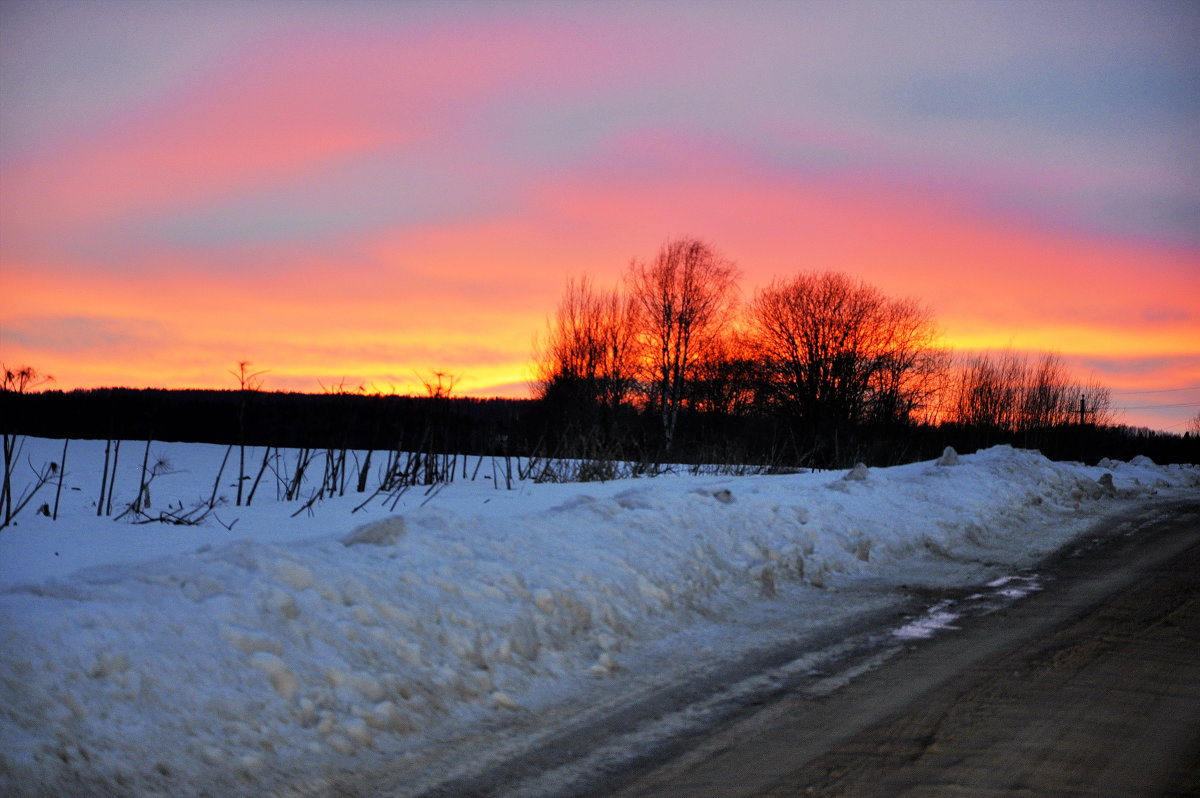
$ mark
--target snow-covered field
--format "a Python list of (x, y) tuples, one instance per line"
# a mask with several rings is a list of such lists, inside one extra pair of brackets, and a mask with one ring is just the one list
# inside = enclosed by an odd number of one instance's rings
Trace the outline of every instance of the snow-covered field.
[[(70, 448), (57, 522), (33, 512), (39, 504), (55, 502), (52, 482), (0, 537), (0, 795), (314, 795), (345, 774), (388, 767), (404, 790), (417, 791), (446, 763), (460, 763), (499, 739), (509, 753), (546, 732), (543, 724), (650, 685), (668, 683), (802, 629), (837, 623), (867, 603), (901, 597), (902, 586), (1000, 584), (1125, 503), (1198, 493), (1200, 467), (1158, 466), (1143, 458), (1094, 467), (1050, 462), (1037, 453), (1000, 447), (970, 455), (885, 469), (754, 477), (671, 476), (588, 484), (492, 484), (490, 464), (437, 492), (411, 489), (394, 505), (377, 500), (352, 514), (365, 497), (351, 489), (291, 518), (302, 503), (277, 501), (274, 476), (267, 475), (251, 507), (235, 507), (229, 476), (218, 492), (228, 500), (197, 527), (96, 517), (104, 442), (73, 441)], [(154, 479), (151, 514), (208, 500), (225, 447), (166, 443), (152, 445), (151, 460), (168, 459), (173, 469)], [(113, 507), (116, 516), (136, 497), (143, 445), (128, 442), (122, 449)], [(37, 465), (60, 458), (62, 441), (26, 440), (24, 458)], [(920, 636), (924, 624), (949, 621), (937, 606), (895, 632)]]

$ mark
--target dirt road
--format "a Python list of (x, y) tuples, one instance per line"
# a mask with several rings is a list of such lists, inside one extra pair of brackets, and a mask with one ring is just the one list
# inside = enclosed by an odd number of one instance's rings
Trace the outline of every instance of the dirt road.
[(1129, 520), (1132, 527), (1084, 551), (1067, 552), (1045, 567), (1045, 589), (999, 612), (964, 622), (963, 628), (911, 646), (876, 669), (833, 691), (818, 683), (739, 720), (683, 754), (596, 785), (594, 795), (649, 796), (984, 796), (1001, 795), (1200, 796), (1200, 503), (1190, 501)]

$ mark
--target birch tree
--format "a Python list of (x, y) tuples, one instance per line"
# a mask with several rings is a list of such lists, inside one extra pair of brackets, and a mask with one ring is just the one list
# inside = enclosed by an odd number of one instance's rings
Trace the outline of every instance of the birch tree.
[(660, 415), (665, 449), (670, 450), (674, 442), (680, 410), (687, 398), (688, 384), (704, 352), (713, 345), (736, 306), (738, 272), (734, 264), (723, 257), (709, 245), (695, 238), (681, 238), (666, 242), (652, 262), (632, 262), (628, 277), (629, 291), (635, 302), (644, 350), (644, 365), (650, 402)]

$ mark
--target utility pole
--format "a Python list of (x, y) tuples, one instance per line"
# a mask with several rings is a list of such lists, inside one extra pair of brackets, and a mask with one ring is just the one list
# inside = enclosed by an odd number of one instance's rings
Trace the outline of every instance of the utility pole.
[(1081, 394), (1080, 401), (1079, 419), (1079, 423), (1081, 427), (1085, 424), (1085, 395)]

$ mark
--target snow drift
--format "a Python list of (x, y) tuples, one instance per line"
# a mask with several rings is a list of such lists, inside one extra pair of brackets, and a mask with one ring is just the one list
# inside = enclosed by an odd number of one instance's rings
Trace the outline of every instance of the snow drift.
[[(768, 607), (803, 614), (823, 605), (816, 599), (865, 579), (896, 585), (978, 583), (1037, 561), (1122, 501), (1197, 491), (1200, 469), (1139, 462), (1090, 467), (1050, 462), (1037, 453), (1000, 447), (981, 453), (886, 469), (759, 477), (669, 477), (592, 485), (524, 485), (517, 494), (452, 485), (422, 508), (417, 500), (365, 522), (340, 507), (324, 507), (313, 519), (288, 520), (289, 506), (246, 509), (235, 534), (221, 525), (177, 533), (98, 520), (85, 501), (55, 524), (37, 517), (0, 533), (0, 786), (2, 794), (246, 795), (312, 789), (341, 773), (419, 758), (437, 747), (448, 753), (463, 730), (486, 726), (497, 730), (550, 706), (570, 706), (584, 692), (620, 691), (646, 677), (648, 643), (746, 619)], [(75, 572), (56, 570), (63, 551), (97, 542), (96, 565)], [(720, 649), (679, 651), (681, 660), (735, 654)], [(100, 541), (129, 535), (125, 544)]]

